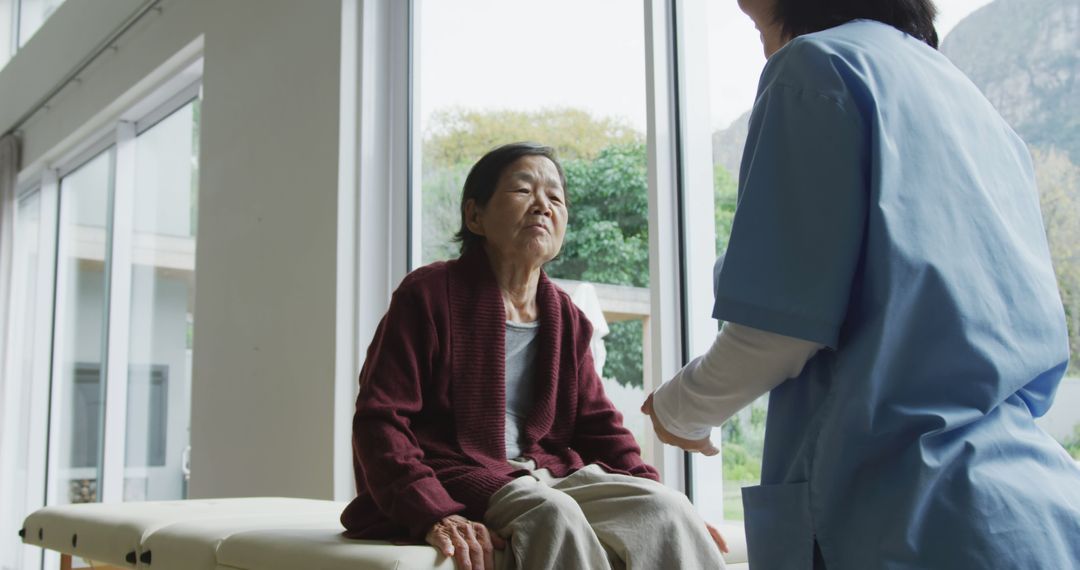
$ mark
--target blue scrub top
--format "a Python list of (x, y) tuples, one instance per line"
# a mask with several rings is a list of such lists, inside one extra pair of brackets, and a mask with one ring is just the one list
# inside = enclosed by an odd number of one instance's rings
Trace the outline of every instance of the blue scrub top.
[(918, 568), (1080, 568), (1080, 469), (1059, 444), (1033, 423), (1049, 409), (1068, 360), (1065, 319), (1048, 251), (1028, 149), (971, 82), (939, 52), (889, 26), (871, 21), (857, 21), (795, 39), (771, 57), (762, 75), (740, 174), (739, 199), (725, 261), (717, 278), (716, 318), (828, 345), (801, 372), (771, 392), (761, 485), (743, 490), (750, 561), (754, 570), (810, 568), (815, 539), (829, 569)]

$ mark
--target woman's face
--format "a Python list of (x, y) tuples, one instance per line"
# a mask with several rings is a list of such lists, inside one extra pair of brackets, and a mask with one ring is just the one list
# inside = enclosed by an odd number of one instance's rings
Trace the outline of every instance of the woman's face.
[(776, 0), (738, 0), (739, 6), (754, 22), (756, 27), (759, 31), (766, 59), (770, 57), (787, 43), (788, 39), (783, 37), (781, 27), (774, 17)]
[(486, 205), (480, 208), (471, 199), (466, 205), (466, 217), (469, 230), (486, 238), (487, 247), (505, 259), (540, 265), (554, 258), (561, 248), (565, 233), (567, 218), (565, 194), (556, 165), (545, 156), (525, 156), (508, 165), (501, 174), (494, 192)]

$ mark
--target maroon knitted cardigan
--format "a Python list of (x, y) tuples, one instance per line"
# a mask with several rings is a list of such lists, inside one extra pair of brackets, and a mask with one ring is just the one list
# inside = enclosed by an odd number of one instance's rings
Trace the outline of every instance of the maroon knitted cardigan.
[[(455, 513), (482, 522), (489, 499), (497, 490), (525, 472), (511, 469), (505, 457), (505, 313), (502, 297), (485, 253), (479, 250), (454, 261), (434, 263), (411, 272), (396, 291), (371, 343), (360, 376), (360, 388), (353, 424), (353, 461), (358, 495), (346, 508), (340, 518), (348, 537), (371, 539), (421, 539), (436, 521)], [(641, 461), (640, 450), (618, 412), (604, 394), (589, 348), (593, 329), (584, 314), (542, 272), (537, 291), (540, 324), (536, 362), (535, 405), (523, 428), (521, 452), (557, 477), (565, 476), (591, 462), (608, 470), (658, 480), (657, 470)]]

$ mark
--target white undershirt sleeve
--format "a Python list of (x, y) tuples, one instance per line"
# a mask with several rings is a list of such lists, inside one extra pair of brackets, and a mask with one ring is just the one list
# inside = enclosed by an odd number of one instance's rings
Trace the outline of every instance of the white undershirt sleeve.
[(653, 405), (657, 418), (669, 432), (684, 439), (699, 440), (708, 436), (713, 426), (718, 426), (740, 410), (787, 379), (795, 377), (801, 372), (806, 363), (824, 345), (728, 322), (725, 325), (708, 351), (688, 364), (669, 381), (660, 386), (654, 393)]

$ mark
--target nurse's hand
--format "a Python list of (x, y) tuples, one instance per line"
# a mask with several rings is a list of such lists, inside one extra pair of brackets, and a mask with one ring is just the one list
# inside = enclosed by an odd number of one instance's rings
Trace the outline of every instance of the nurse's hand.
[(692, 440), (686, 439), (673, 435), (665, 428), (657, 417), (653, 405), (653, 397), (651, 393), (641, 407), (641, 412), (649, 416), (651, 420), (657, 438), (663, 443), (681, 448), (686, 451), (700, 453), (707, 456), (713, 456), (719, 453), (719, 449), (714, 446), (708, 436), (699, 440)]

